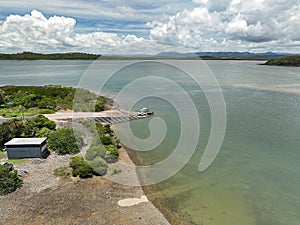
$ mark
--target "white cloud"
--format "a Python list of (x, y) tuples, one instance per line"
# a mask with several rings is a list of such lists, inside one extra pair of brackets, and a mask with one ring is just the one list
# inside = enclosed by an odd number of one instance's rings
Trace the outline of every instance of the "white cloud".
[[(139, 0), (130, 0), (126, 2), (119, 0), (110, 1), (106, 0), (101, 1), (75, 0), (56, 0), (45, 2), (37, 0), (28, 0), (26, 5), (16, 0), (5, 1), (0, 0), (1, 10), (6, 12), (14, 8), (28, 12), (28, 8), (38, 8), (25, 16), (13, 15), (4, 18), (2, 13), (0, 28), (0, 48), (2, 52), (31, 51), (46, 52), (77, 51), (92, 52), (102, 54), (153, 54), (166, 51), (271, 51), (300, 52), (300, 0), (254, 0), (250, 1), (244, 0), (173, 0), (172, 2), (165, 0), (159, 2), (152, 0), (147, 1)], [(63, 16), (51, 16), (46, 18), (43, 13), (47, 15), (65, 15)]]
[[(217, 49), (221, 49), (226, 41), (248, 49), (255, 48), (260, 48), (259, 45), (265, 45), (265, 49), (269, 49), (269, 46), (277, 46), (284, 42), (288, 43), (300, 40), (300, 2), (296, 0), (287, 1), (283, 0), (255, 0), (251, 1), (243, 0), (192, 0), (195, 4), (199, 5), (190, 10), (184, 10), (172, 16), (147, 23), (150, 28), (150, 39), (169, 42), (170, 44), (196, 48), (200, 50), (207, 49), (206, 44), (210, 43)], [(293, 43), (297, 46), (298, 43)], [(286, 51), (291, 51), (287, 48)]]
[(219, 17), (217, 14), (211, 13), (204, 7), (198, 7), (191, 10), (185, 10), (176, 14), (175, 16), (172, 16), (162, 21), (158, 21), (156, 20), (146, 24), (151, 27), (150, 36), (151, 40), (157, 40), (173, 44), (177, 43), (186, 47), (201, 47), (204, 40), (212, 40), (211, 34), (218, 31), (220, 27), (221, 22)]
[(198, 4), (207, 4), (208, 2), (208, 0), (193, 0), (193, 3)]
[[(40, 52), (51, 52), (74, 51), (79, 51), (96, 53), (101, 54), (156, 54), (162, 51), (168, 50), (171, 46), (166, 46), (152, 40), (147, 40), (142, 37), (138, 37), (134, 35), (121, 35), (114, 33), (98, 32), (82, 33), (78, 33), (75, 31), (76, 19), (59, 16), (54, 16), (47, 18), (39, 11), (34, 10), (30, 13), (23, 16), (17, 15), (9, 15), (1, 26), (0, 24), (0, 49), (5, 52), (27, 51)], [(179, 46), (176, 50), (182, 51), (184, 49)]]
[(161, 14), (172, 14), (178, 11), (184, 7), (192, 4), (191, 0), (171, 0), (173, 1), (165, 0), (158, 1), (150, 0), (145, 1), (143, 0), (130, 0), (126, 1), (122, 0), (103, 0), (99, 1), (91, 0), (54, 0), (50, 1), (32, 0), (27, 0), (25, 5), (23, 1), (15, 0), (0, 0), (1, 10), (3, 12), (11, 12), (13, 8), (20, 12), (27, 12), (33, 9), (37, 9), (37, 10), (47, 14), (57, 14), (72, 17), (84, 19), (111, 20), (117, 20), (130, 21), (137, 20), (148, 21), (161, 16)]
[(7, 49), (33, 51), (47, 51), (51, 52), (63, 50), (73, 51), (86, 49), (90, 51), (101, 53), (117, 48), (123, 45), (127, 45), (136, 44), (144, 40), (142, 38), (138, 38), (132, 35), (123, 36), (112, 33), (96, 32), (85, 34), (79, 34), (74, 31), (74, 28), (77, 22), (72, 18), (68, 18), (60, 16), (53, 16), (48, 19), (40, 12), (33, 10), (30, 15), (27, 14), (23, 16), (13, 15), (8, 16), (7, 18), (0, 28), (0, 45), (1, 49)]

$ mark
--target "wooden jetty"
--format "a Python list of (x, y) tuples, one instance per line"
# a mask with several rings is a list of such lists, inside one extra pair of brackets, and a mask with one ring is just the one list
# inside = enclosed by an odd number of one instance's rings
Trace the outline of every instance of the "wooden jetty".
[(145, 117), (133, 116), (120, 116), (118, 117), (89, 117), (85, 119), (89, 120), (94, 121), (106, 124), (114, 124), (121, 123), (134, 120), (141, 119)]
[(139, 116), (138, 117), (137, 112), (130, 112), (115, 110), (108, 110), (110, 111), (98, 112), (58, 112), (54, 114), (50, 114), (44, 115), (49, 119), (54, 121), (61, 122), (64, 120), (71, 119), (86, 119), (88, 120), (100, 122), (106, 124), (113, 124), (125, 122), (139, 119), (146, 118), (146, 116)]

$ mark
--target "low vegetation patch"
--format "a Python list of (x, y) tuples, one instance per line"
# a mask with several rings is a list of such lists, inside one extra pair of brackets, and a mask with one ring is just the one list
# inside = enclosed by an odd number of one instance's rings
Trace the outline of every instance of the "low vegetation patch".
[(16, 170), (11, 172), (8, 169), (5, 165), (0, 165), (0, 195), (5, 195), (10, 193), (21, 187), (23, 183), (23, 181), (19, 178)]
[(59, 177), (70, 178), (72, 174), (72, 170), (71, 168), (67, 166), (63, 166), (63, 167), (58, 168), (54, 170), (54, 175)]
[(82, 156), (75, 156), (71, 158), (70, 162), (70, 166), (72, 169), (72, 175), (75, 177), (79, 176), (81, 178), (89, 178), (93, 177), (94, 170), (93, 172), (93, 170), (87, 162)]
[[(64, 87), (57, 85), (42, 86), (44, 87), (34, 86), (36, 87), (28, 86), (8, 86), (0, 87), (0, 115), (6, 117), (21, 117), (22, 115), (49, 114), (56, 112), (58, 110), (69, 110), (73, 109), (76, 111), (102, 111), (106, 109), (109, 109), (112, 104), (112, 100), (102, 96), (99, 96), (87, 90), (69, 87)], [(73, 105), (73, 100), (76, 95), (76, 105)]]
[[(100, 123), (96, 123), (95, 128), (97, 132), (98, 137), (96, 137), (90, 147), (87, 151), (85, 157), (88, 162), (93, 160), (97, 158), (102, 158), (105, 162), (109, 163), (113, 163), (117, 161), (119, 156), (118, 148), (120, 143), (118, 138), (115, 137), (113, 132), (110, 127), (110, 125), (106, 125), (104, 126)], [(92, 127), (91, 124), (90, 127)]]

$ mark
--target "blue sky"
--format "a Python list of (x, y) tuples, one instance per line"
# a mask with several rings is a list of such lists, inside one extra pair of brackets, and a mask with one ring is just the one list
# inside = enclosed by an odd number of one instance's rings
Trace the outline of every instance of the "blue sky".
[(164, 0), (158, 1), (130, 0), (126, 1), (116, 0), (54, 0), (50, 1), (30, 0), (23, 2), (16, 0), (0, 0), (0, 52), (18, 52), (23, 51), (46, 52), (71, 52), (78, 51), (102, 54), (155, 54), (165, 51), (192, 52), (203, 51), (220, 51), (283, 52), (300, 53), (300, 0), (254, 0), (250, 1), (244, 0)]

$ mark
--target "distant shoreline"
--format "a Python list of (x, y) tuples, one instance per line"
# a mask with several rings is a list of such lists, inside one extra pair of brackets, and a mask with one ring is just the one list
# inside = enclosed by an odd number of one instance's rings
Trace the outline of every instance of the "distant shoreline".
[[(130, 55), (126, 56), (120, 55), (107, 55), (84, 53), (79, 52), (59, 53), (53, 53), (49, 54), (29, 52), (24, 52), (20, 53), (16, 53), (10, 54), (0, 53), (0, 60), (11, 60), (22, 61), (27, 60), (31, 61), (36, 60), (238, 60), (261, 61), (265, 61), (270, 59), (277, 58), (283, 56), (282, 54), (270, 53), (261, 53), (235, 52), (210, 52), (188, 53), (163, 53), (156, 55)], [(289, 53), (285, 55), (290, 55)]]
[(264, 64), (261, 65), (273, 66), (277, 66), (294, 67), (300, 67), (300, 56), (285, 56), (287, 57), (282, 57), (274, 59), (270, 59)]

